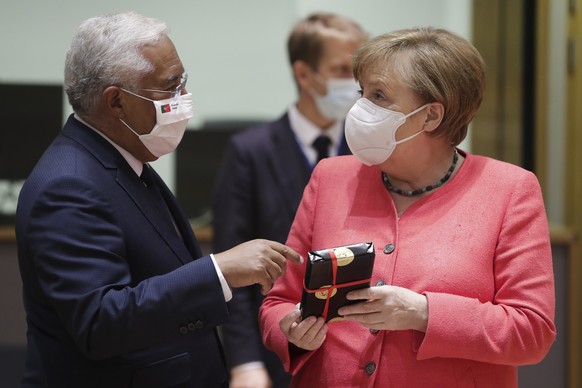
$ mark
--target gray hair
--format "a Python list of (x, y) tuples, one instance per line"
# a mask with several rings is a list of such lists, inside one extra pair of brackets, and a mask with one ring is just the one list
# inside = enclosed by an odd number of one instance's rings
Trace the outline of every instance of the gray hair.
[(146, 17), (133, 12), (111, 14), (94, 17), (83, 22), (79, 27), (72, 41), (66, 57), (64, 77), (64, 87), (71, 105), (74, 111), (81, 114), (91, 112), (99, 100), (104, 90), (111, 85), (123, 86), (129, 89), (136, 89), (139, 81), (144, 75), (153, 71), (153, 65), (142, 56), (141, 51), (142, 46), (155, 44), (168, 35), (168, 28), (165, 23), (155, 19)]

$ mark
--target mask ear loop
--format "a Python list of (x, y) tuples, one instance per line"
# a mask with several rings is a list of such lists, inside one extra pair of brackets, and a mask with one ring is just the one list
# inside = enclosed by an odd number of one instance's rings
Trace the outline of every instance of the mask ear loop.
[(432, 103), (426, 103), (413, 111), (409, 113), (404, 116), (405, 119), (417, 113), (425, 108)]
[(119, 118), (120, 121), (132, 132), (139, 138), (140, 136), (140, 134), (139, 134), (132, 129), (123, 119)]
[(412, 139), (420, 134), (426, 130), (422, 129), (421, 130), (405, 138), (398, 141), (395, 141), (394, 144), (397, 145), (405, 142)]
[(321, 75), (315, 70), (312, 69), (313, 74), (318, 83), (324, 87), (325, 91), (326, 92), (322, 95), (318, 95), (320, 94), (314, 89), (312, 87), (310, 92), (311, 92), (321, 97), (325, 96), (330, 93), (329, 92), (328, 83), (326, 78)]
[[(394, 144), (397, 145), (405, 142), (412, 139), (420, 134), (426, 130), (422, 129), (421, 130), (405, 138), (395, 142)], [(431, 103), (428, 103), (424, 105), (411, 112), (403, 117), (405, 119), (417, 113), (427, 107)]]
[(130, 91), (120, 87), (121, 90), (125, 92), (140, 98), (151, 102), (154, 102), (154, 100), (147, 98), (138, 94), (134, 93)]

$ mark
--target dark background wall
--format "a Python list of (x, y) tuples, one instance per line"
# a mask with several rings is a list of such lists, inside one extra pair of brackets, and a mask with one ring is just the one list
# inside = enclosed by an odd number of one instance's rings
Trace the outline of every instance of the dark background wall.
[(24, 310), (22, 305), (21, 284), (18, 266), (15, 242), (0, 242), (0, 285), (1, 289), (0, 296), (0, 387), (9, 388), (21, 386), (19, 382), (24, 368), (24, 353), (26, 341), (26, 326)]

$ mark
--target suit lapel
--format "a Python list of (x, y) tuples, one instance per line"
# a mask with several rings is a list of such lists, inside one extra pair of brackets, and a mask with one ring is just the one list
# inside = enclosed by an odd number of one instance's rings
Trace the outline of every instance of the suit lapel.
[[(73, 139), (80, 144), (97, 159), (99, 160), (105, 169), (110, 170), (119, 185), (127, 194), (139, 209), (145, 218), (149, 221), (169, 247), (174, 252), (181, 263), (186, 263), (201, 256), (200, 251), (195, 240), (191, 229), (187, 230), (183, 225), (188, 221), (181, 215), (174, 215), (183, 238), (177, 234), (170, 220), (161, 211), (157, 211), (158, 205), (142, 181), (134, 172), (120, 153), (105, 139), (93, 130), (76, 120), (71, 116), (68, 120), (63, 130), (63, 135)], [(167, 196), (173, 197), (168, 188), (159, 177), (155, 174), (158, 183), (162, 190), (164, 197), (168, 203), (176, 200), (168, 201)], [(174, 202), (171, 207), (177, 207)]]
[(192, 230), (192, 227), (186, 215), (183, 211), (175, 197), (159, 177), (156, 172), (163, 197), (174, 220), (181, 236), (183, 244), (185, 244), (190, 254), (194, 258), (198, 258), (202, 256), (199, 244)]
[(285, 200), (281, 203), (285, 204), (289, 216), (293, 219), (303, 193), (305, 187), (311, 174), (310, 166), (299, 146), (290, 125), (287, 114), (276, 122), (270, 134), (273, 146), (273, 151), (270, 156), (272, 162), (268, 164), (272, 169), (272, 173), (279, 185), (281, 194)]
[[(290, 216), (293, 219), (303, 194), (304, 189), (310, 179), (311, 173), (311, 167), (299, 145), (292, 129), (288, 118), (288, 114), (286, 114), (275, 122), (270, 133), (273, 146), (273, 151), (270, 156), (271, 160), (269, 164), (273, 174), (279, 185), (281, 194), (285, 199), (284, 203)], [(338, 152), (339, 155), (346, 155), (351, 154), (342, 131), (342, 140)]]
[[(192, 256), (186, 247), (184, 241), (176, 231), (172, 222), (160, 207), (160, 205), (151, 194), (148, 189), (137, 175), (132, 171), (123, 171), (126, 169), (119, 169), (117, 173), (117, 182), (130, 197), (145, 217), (156, 230), (160, 236), (175, 254), (182, 264), (192, 261), (193, 258), (198, 256)], [(163, 185), (160, 178), (157, 184)], [(184, 235), (183, 229), (179, 232)], [(184, 236), (184, 239), (188, 238)]]

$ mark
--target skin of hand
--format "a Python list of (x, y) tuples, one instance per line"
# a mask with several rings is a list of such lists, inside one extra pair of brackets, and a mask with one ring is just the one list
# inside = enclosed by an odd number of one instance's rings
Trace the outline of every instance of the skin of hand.
[(347, 320), (358, 322), (367, 328), (381, 330), (407, 330), (411, 329), (426, 332), (428, 321), (428, 302), (426, 296), (401, 287), (384, 285), (353, 291), (347, 294), (348, 300), (364, 300), (364, 302), (342, 307), (337, 311)]
[(230, 385), (229, 383), (230, 388), (272, 388), (272, 383), (268, 373), (265, 368), (258, 368), (256, 369), (251, 369), (233, 370), (231, 374)]
[(310, 316), (301, 321), (301, 313), (297, 305), (296, 308), (284, 317), (279, 323), (280, 329), (286, 336), (289, 342), (300, 348), (311, 351), (319, 348), (323, 343), (326, 337), (328, 326), (322, 317)]
[(302, 264), (304, 259), (296, 252), (290, 248), (278, 242), (261, 239), (256, 239), (238, 245), (226, 251), (220, 253), (214, 254), (214, 258), (226, 281), (230, 287), (242, 287), (257, 284), (261, 284), (261, 291), (265, 296), (271, 288), (275, 280), (285, 272), (288, 259), (297, 264)]

